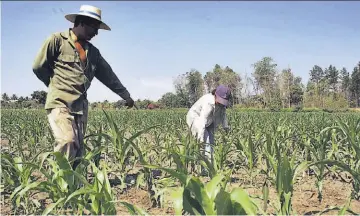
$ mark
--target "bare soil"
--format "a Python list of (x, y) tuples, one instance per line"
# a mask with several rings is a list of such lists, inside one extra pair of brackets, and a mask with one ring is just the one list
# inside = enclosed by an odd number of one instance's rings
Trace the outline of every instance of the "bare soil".
[[(307, 215), (318, 213), (332, 207), (338, 207), (338, 210), (333, 210), (323, 213), (326, 215), (337, 215), (338, 211), (345, 205), (350, 195), (352, 188), (352, 184), (340, 180), (329, 177), (326, 178), (323, 183), (323, 197), (320, 203), (317, 197), (318, 193), (315, 184), (315, 177), (311, 176), (306, 176), (294, 184), (294, 194), (292, 200), (292, 206), (295, 214)], [(119, 200), (133, 204), (141, 208), (151, 215), (173, 215), (174, 211), (171, 207), (172, 203), (168, 200), (169, 196), (165, 198), (166, 202), (164, 207), (160, 208), (152, 208), (148, 193), (141, 189), (131, 188), (123, 193), (117, 195), (117, 200)], [(248, 181), (249, 180), (240, 175), (233, 178), (237, 180), (229, 185), (229, 189), (240, 187), (244, 188), (250, 195), (262, 197), (261, 178), (256, 178), (251, 186)], [(9, 196), (2, 194), (1, 207), (1, 215), (10, 215), (14, 213), (11, 210)], [(275, 209), (270, 206), (274, 204), (273, 200), (277, 199), (277, 195), (274, 188), (270, 186), (269, 193), (270, 204), (266, 212), (268, 214), (276, 214)], [(350, 207), (352, 211), (358, 214), (360, 213), (360, 201), (352, 200)], [(117, 209), (117, 215), (128, 215), (129, 213), (127, 209), (119, 203)], [(35, 195), (37, 199), (45, 203), (49, 202), (46, 198), (46, 194), (39, 193)], [(254, 198), (258, 204), (262, 208), (263, 204), (262, 200)], [(345, 214), (352, 214), (348, 212)]]
[[(292, 206), (294, 213), (303, 215), (316, 214), (332, 207), (338, 207), (339, 209), (325, 212), (322, 214), (329, 215), (337, 215), (339, 211), (347, 202), (352, 190), (352, 186), (345, 174), (341, 175), (345, 175), (342, 180), (340, 177), (329, 176), (324, 179), (323, 184), (322, 201), (319, 203), (318, 196), (318, 192), (316, 186), (316, 178), (313, 176), (308, 176), (306, 175), (299, 179), (294, 185), (294, 193), (292, 199)], [(172, 204), (169, 200), (169, 195), (166, 195), (165, 200), (165, 206), (161, 208), (152, 208), (149, 196), (146, 190), (131, 188), (122, 194), (118, 193), (117, 199), (137, 206), (141, 208), (151, 215), (170, 215), (174, 214), (174, 210), (171, 208)], [(240, 171), (237, 174), (232, 176), (234, 181), (229, 185), (229, 189), (240, 187), (244, 188), (251, 196), (262, 196), (262, 183), (264, 182), (264, 178), (259, 175), (255, 177), (252, 183), (251, 183), (248, 175), (244, 171)], [(11, 194), (1, 194), (1, 204), (0, 208), (1, 215), (13, 215), (9, 198)], [(269, 197), (270, 203), (266, 212), (268, 214), (276, 214), (275, 210), (271, 205), (274, 205), (274, 200), (278, 198), (274, 187), (269, 187)], [(352, 200), (349, 208), (355, 213), (360, 214), (360, 201)], [(46, 199), (46, 194), (38, 193), (33, 195), (38, 200), (43, 203), (49, 204), (51, 201)], [(129, 215), (128, 210), (120, 204), (117, 205), (117, 215)], [(2, 138), (0, 144), (2, 148), (8, 147), (8, 140)], [(263, 205), (262, 200), (254, 198), (256, 201), (261, 209)], [(351, 214), (349, 211), (345, 214)], [(206, 177), (204, 181), (208, 180)]]
[[(351, 193), (352, 187), (351, 183), (342, 182), (338, 180), (325, 179), (323, 183), (323, 197), (320, 203), (317, 197), (318, 193), (315, 184), (316, 180), (315, 177), (307, 176), (297, 182), (294, 186), (294, 194), (292, 200), (292, 205), (294, 213), (304, 215), (315, 214), (325, 210), (331, 207), (337, 207), (340, 209), (324, 212), (325, 215), (337, 215), (339, 210), (346, 204)], [(150, 215), (169, 214), (174, 214), (173, 209), (169, 207), (161, 208), (151, 208), (150, 200), (146, 191), (134, 189), (130, 189), (127, 193), (120, 195), (118, 199), (134, 204), (147, 211)], [(231, 183), (229, 189), (240, 187), (244, 188), (250, 195), (258, 196), (262, 197), (262, 187), (256, 183), (255, 186), (245, 185), (241, 182)], [(360, 213), (360, 201), (352, 200), (350, 207), (352, 211), (358, 214)], [(270, 187), (269, 193), (270, 205), (275, 203), (270, 201), (278, 198), (274, 187)], [(124, 207), (118, 206), (118, 214), (130, 214)], [(276, 214), (275, 210), (268, 204), (267, 214)], [(258, 200), (258, 206), (262, 208), (263, 204), (262, 200)], [(166, 205), (171, 205), (171, 202), (167, 202)], [(352, 214), (348, 212), (345, 214)]]
[(9, 141), (10, 140), (1, 138), (0, 145), (2, 147), (8, 147), (9, 145)]

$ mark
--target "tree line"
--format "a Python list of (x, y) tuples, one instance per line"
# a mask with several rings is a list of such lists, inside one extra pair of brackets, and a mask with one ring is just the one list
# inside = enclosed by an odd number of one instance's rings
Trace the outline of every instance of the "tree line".
[[(203, 75), (198, 70), (194, 69), (177, 76), (173, 83), (175, 92), (166, 92), (158, 101), (144, 100), (137, 100), (136, 105), (141, 109), (148, 108), (150, 104), (160, 108), (188, 108), (203, 95), (210, 92), (220, 84), (228, 85), (232, 89), (232, 94), (230, 106), (245, 108), (263, 108), (274, 109), (300, 107), (315, 108), (326, 108), (337, 109), (345, 108), (360, 107), (360, 60), (350, 71), (344, 67), (340, 69), (333, 65), (325, 67), (314, 65), (309, 71), (310, 78), (306, 84), (302, 83), (302, 78), (294, 74), (291, 68), (287, 68), (279, 69), (273, 58), (269, 57), (265, 57), (251, 65), (253, 70), (249, 77), (247, 74), (243, 77), (228, 66), (222, 68), (219, 64), (215, 64), (214, 68)], [(35, 91), (31, 94), (31, 98), (27, 97), (18, 97), (14, 94), (10, 97), (5, 93), (2, 94), (2, 99), (1, 104), (3, 108), (38, 108), (44, 106), (46, 99), (46, 91)], [(114, 102), (110, 102), (106, 100), (102, 102), (95, 102), (90, 104), (91, 109), (120, 109), (124, 107), (125, 101), (121, 100)]]
[(251, 65), (253, 69), (250, 77), (246, 75), (242, 77), (236, 72), (228, 66), (224, 67), (216, 64), (212, 70), (208, 72), (203, 76), (200, 72), (194, 69), (178, 76), (174, 81), (175, 93), (170, 92), (163, 95), (159, 102), (167, 107), (189, 107), (200, 97), (205, 93), (208, 93), (220, 84), (228, 85), (232, 90), (231, 106), (251, 108), (270, 108), (275, 109), (297, 107), (320, 108), (339, 108), (360, 107), (360, 60), (352, 69), (351, 73), (344, 67), (339, 69), (332, 65), (323, 68), (319, 65), (315, 65), (309, 71), (310, 78), (306, 85), (302, 82), (302, 78), (294, 74), (291, 68), (286, 68), (279, 70), (275, 61), (270, 57), (265, 57)]

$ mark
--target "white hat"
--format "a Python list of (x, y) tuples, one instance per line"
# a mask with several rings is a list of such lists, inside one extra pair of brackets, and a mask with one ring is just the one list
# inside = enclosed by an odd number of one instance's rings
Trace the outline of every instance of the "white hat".
[(100, 27), (100, 29), (109, 30), (109, 31), (111, 30), (110, 27), (101, 20), (101, 10), (98, 8), (93, 6), (87, 5), (82, 5), (80, 8), (79, 12), (75, 14), (69, 14), (65, 15), (65, 18), (69, 21), (73, 23), (75, 22), (75, 20), (76, 16), (80, 15), (90, 17), (97, 20), (101, 22)]

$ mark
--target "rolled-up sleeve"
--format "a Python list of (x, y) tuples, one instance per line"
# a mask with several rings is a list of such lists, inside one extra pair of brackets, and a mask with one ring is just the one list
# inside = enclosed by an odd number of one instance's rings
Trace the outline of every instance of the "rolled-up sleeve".
[(32, 68), (34, 73), (40, 81), (41, 81), (47, 86), (49, 85), (50, 81), (50, 79), (53, 74), (54, 61), (59, 52), (60, 41), (57, 38), (54, 34), (52, 35), (46, 39), (39, 51), (33, 63)]
[(95, 73), (95, 77), (102, 83), (115, 93), (125, 100), (129, 98), (130, 98), (130, 94), (128, 91), (121, 82), (113, 71), (111, 67), (107, 62), (102, 56), (103, 55), (99, 54), (99, 58), (97, 64)]

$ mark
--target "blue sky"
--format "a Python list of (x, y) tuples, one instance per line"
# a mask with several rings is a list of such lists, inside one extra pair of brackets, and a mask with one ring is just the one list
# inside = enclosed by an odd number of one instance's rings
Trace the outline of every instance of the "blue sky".
[[(64, 18), (65, 13), (77, 12), (81, 4), (89, 4), (102, 8), (102, 18), (111, 27), (113, 31), (102, 31), (91, 41), (100, 50), (122, 82), (129, 90), (134, 99), (159, 99), (162, 94), (173, 90), (173, 78), (194, 68), (204, 74), (213, 68), (216, 63), (222, 66), (230, 66), (243, 77), (245, 73), (252, 74), (252, 64), (267, 55), (273, 57), (280, 69), (290, 66), (295, 74), (302, 77), (305, 83), (308, 79), (309, 70), (316, 64), (327, 68), (331, 63), (339, 68), (344, 67), (351, 71), (360, 59), (360, 2), (312, 2), (308, 1), (298, 2), (219, 2), (215, 1), (201, 2), (180, 1), (168, 2), (129, 2), (117, 1), (105, 2), (85, 1), (31, 2), (26, 1), (18, 2), (2, 1), (1, 6), (1, 91), (28, 97), (34, 90), (47, 90), (33, 73), (31, 68), (33, 60), (45, 38), (54, 32), (63, 31), (73, 25)], [(87, 95), (90, 101), (119, 100), (118, 96), (95, 79)]]

